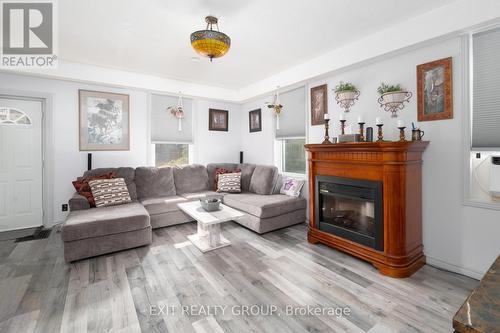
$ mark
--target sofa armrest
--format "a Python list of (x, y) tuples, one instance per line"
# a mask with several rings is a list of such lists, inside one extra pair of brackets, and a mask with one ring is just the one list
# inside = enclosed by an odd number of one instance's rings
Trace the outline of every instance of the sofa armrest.
[(90, 204), (87, 199), (83, 196), (77, 193), (74, 193), (73, 197), (68, 201), (69, 205), (70, 211), (74, 211), (81, 210), (90, 209)]

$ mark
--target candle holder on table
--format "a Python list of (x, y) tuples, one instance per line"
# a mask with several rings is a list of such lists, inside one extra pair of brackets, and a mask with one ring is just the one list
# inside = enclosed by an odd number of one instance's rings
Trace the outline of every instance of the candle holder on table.
[(359, 127), (360, 141), (365, 141), (364, 130), (364, 126), (365, 122), (360, 122), (358, 123)]
[(405, 136), (405, 128), (407, 127), (398, 127), (398, 128), (400, 131), (400, 140), (398, 140), (402, 142), (406, 141)]
[(378, 137), (377, 135), (378, 140), (376, 141), (380, 142), (383, 141), (383, 124), (378, 124), (376, 125), (378, 128)]
[(344, 135), (345, 133), (345, 126), (346, 120), (344, 119), (342, 120), (340, 120), (341, 126), (341, 134)]

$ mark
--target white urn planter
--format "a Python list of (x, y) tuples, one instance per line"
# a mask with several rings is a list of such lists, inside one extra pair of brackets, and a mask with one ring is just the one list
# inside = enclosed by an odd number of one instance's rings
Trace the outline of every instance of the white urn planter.
[(391, 117), (397, 117), (397, 111), (404, 109), (404, 103), (409, 101), (412, 96), (412, 93), (407, 91), (397, 91), (393, 92), (388, 92), (383, 94), (379, 97), (378, 101), (381, 107), (383, 107), (385, 111), (391, 112)]
[(360, 93), (361, 92), (357, 90), (355, 91), (341, 91), (334, 93), (336, 94), (335, 99), (340, 106), (342, 108), (343, 108), (345, 113), (349, 112), (351, 107), (354, 105), (356, 100), (358, 100)]

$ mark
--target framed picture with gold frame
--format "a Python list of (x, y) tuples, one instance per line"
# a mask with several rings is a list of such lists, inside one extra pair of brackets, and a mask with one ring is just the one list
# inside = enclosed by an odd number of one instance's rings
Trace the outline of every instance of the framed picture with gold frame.
[(417, 67), (417, 89), (418, 111), (418, 121), (428, 121), (448, 119), (453, 119), (453, 103), (452, 80), (452, 57), (446, 58), (419, 65)]

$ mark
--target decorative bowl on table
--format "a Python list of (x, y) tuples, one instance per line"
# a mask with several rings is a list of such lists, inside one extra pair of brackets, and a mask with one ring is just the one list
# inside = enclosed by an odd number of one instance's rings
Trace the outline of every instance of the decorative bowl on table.
[(209, 212), (216, 211), (220, 209), (221, 198), (219, 197), (211, 196), (213, 197), (207, 197), (198, 199), (200, 200), (201, 207), (205, 210)]

